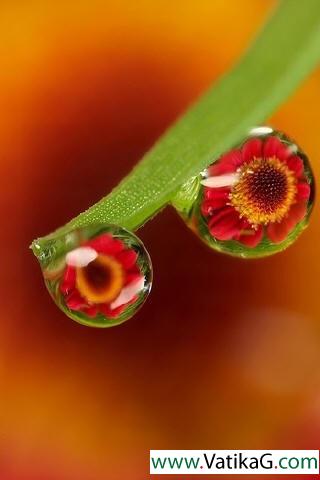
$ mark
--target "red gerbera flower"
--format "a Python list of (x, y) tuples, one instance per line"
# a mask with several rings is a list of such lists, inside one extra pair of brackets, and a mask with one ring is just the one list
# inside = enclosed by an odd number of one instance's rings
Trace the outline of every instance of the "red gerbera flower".
[(118, 317), (127, 306), (135, 302), (138, 298), (138, 293), (144, 288), (144, 277), (136, 263), (138, 255), (136, 251), (126, 247), (122, 241), (114, 238), (109, 233), (104, 233), (66, 254), (66, 266), (60, 286), (60, 291), (64, 298), (66, 305), (70, 310), (79, 311), (90, 317), (94, 317), (99, 313), (111, 318)]
[(245, 142), (241, 149), (234, 149), (225, 154), (213, 165), (208, 168), (208, 178), (202, 181), (204, 187), (204, 199), (201, 206), (202, 214), (207, 218), (209, 230), (212, 236), (219, 240), (235, 240), (249, 247), (256, 247), (261, 241), (264, 234), (274, 243), (281, 243), (302, 219), (306, 216), (310, 191), (310, 187), (304, 175), (304, 161), (276, 136), (270, 136), (264, 141), (260, 138), (253, 138)]

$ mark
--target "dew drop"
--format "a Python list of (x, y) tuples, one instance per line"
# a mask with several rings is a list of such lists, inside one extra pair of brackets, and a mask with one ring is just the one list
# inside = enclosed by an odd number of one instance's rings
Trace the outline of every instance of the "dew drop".
[(251, 130), (247, 138), (212, 162), (207, 169), (191, 179), (182, 186), (172, 203), (187, 224), (207, 245), (218, 251), (243, 258), (256, 258), (270, 255), (283, 250), (293, 243), (299, 235), (307, 226), (314, 202), (315, 192), (314, 178), (308, 158), (298, 145), (283, 133), (263, 126)]
[(87, 227), (74, 230), (55, 239), (42, 256), (42, 269), (46, 285), (51, 295), (58, 306), (67, 316), (84, 325), (95, 327), (108, 327), (122, 323), (132, 317), (142, 305), (150, 292), (152, 281), (152, 267), (150, 257), (143, 244), (136, 235), (119, 226), (111, 225), (92, 225)]

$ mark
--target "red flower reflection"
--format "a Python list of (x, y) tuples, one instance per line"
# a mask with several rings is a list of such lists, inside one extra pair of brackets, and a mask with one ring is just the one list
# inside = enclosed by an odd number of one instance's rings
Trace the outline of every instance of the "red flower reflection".
[(110, 234), (105, 233), (85, 243), (80, 247), (68, 253), (66, 257), (66, 266), (60, 286), (60, 291), (64, 297), (67, 307), (72, 310), (81, 312), (90, 317), (94, 317), (100, 313), (111, 318), (118, 317), (128, 305), (133, 304), (138, 298), (138, 293), (143, 289), (144, 279), (137, 264), (138, 255), (133, 249), (127, 248), (121, 240), (113, 238)]
[(261, 242), (264, 232), (273, 243), (281, 243), (301, 220), (305, 217), (310, 193), (310, 187), (304, 175), (304, 165), (302, 159), (276, 137), (271, 135), (264, 141), (259, 138), (253, 138), (245, 142), (241, 149), (235, 149), (225, 154), (213, 165), (208, 170), (208, 178), (201, 182), (205, 185), (204, 198), (201, 207), (202, 214), (207, 218), (209, 230), (212, 236), (219, 240), (236, 240), (249, 247), (255, 247)]

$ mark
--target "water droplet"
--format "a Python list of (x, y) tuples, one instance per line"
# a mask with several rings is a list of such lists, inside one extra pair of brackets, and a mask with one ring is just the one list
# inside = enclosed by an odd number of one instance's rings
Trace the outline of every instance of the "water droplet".
[(308, 223), (314, 201), (315, 190), (314, 179), (308, 158), (302, 150), (289, 138), (281, 132), (273, 130), (269, 127), (257, 127), (250, 132), (247, 138), (233, 149), (223, 154), (205, 170), (182, 186), (172, 203), (191, 229), (210, 247), (221, 252), (244, 258), (256, 258), (266, 256), (283, 250), (293, 243)]
[(142, 242), (132, 233), (123, 228), (113, 225), (94, 225), (72, 231), (56, 239), (42, 254), (42, 268), (46, 285), (51, 295), (59, 307), (71, 318), (82, 324), (95, 327), (108, 327), (122, 323), (132, 317), (142, 305), (146, 299), (151, 288), (152, 280), (152, 267), (150, 258)]

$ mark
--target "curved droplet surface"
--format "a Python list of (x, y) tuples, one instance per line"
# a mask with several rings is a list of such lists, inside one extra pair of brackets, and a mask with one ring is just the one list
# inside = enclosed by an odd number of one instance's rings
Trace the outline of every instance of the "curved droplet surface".
[(298, 236), (307, 225), (314, 201), (315, 189), (314, 179), (308, 158), (302, 150), (284, 134), (269, 127), (259, 127), (252, 130), (247, 138), (233, 149), (223, 154), (198, 176), (189, 180), (178, 193), (173, 203), (190, 228), (207, 244), (218, 251), (246, 258), (255, 258), (269, 255), (283, 250), (293, 243)]
[(95, 327), (108, 327), (122, 323), (132, 317), (142, 305), (148, 296), (152, 282), (152, 267), (150, 258), (144, 246), (137, 236), (123, 228), (113, 225), (95, 225), (74, 230), (59, 238), (55, 245), (59, 246), (51, 257), (46, 258), (43, 268), (43, 274), (48, 290), (59, 307), (71, 318), (82, 324)]

